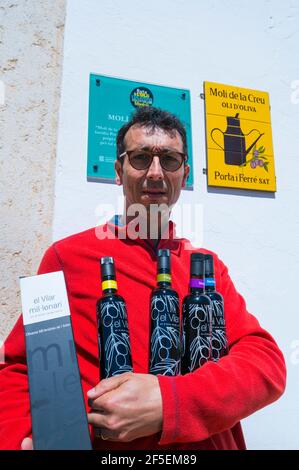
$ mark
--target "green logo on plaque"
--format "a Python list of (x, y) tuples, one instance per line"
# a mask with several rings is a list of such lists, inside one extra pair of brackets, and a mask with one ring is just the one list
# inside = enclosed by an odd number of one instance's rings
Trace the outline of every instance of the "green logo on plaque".
[(147, 88), (143, 87), (137, 87), (131, 92), (130, 97), (131, 104), (136, 108), (138, 108), (148, 106), (152, 106), (153, 102), (154, 101), (152, 92)]

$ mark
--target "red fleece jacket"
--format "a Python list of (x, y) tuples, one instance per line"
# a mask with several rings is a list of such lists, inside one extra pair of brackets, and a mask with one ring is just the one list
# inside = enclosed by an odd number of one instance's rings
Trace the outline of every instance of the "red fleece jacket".
[[(243, 449), (245, 445), (239, 420), (278, 399), (285, 387), (285, 363), (281, 352), (273, 339), (259, 324), (255, 317), (247, 312), (244, 300), (236, 290), (225, 266), (213, 252), (199, 250), (204, 253), (211, 253), (214, 259), (217, 290), (223, 295), (225, 306), (225, 315), (227, 334), (230, 352), (217, 362), (209, 362), (190, 374), (175, 377), (159, 376), (163, 405), (163, 428), (160, 434), (138, 439), (130, 443), (114, 443), (93, 437), (93, 447), (99, 449)], [(151, 290), (156, 286), (156, 252), (147, 240), (125, 238), (125, 229), (108, 223), (100, 228), (102, 233), (107, 231), (108, 237), (103, 240), (97, 238), (95, 229), (91, 229), (56, 242), (46, 252), (38, 269), (39, 274), (63, 270), (66, 281), (77, 353), (87, 411), (90, 411), (85, 393), (99, 382), (99, 368), (95, 301), (101, 296), (99, 259), (103, 256), (112, 256), (115, 260), (119, 294), (125, 298), (127, 306), (134, 372), (147, 374), (149, 361), (149, 301)], [(0, 449), (19, 449), (23, 438), (31, 435), (31, 424), (23, 323), (21, 316), (5, 343), (5, 364), (0, 365)], [(171, 223), (170, 240), (160, 240), (159, 248), (170, 248), (172, 257), (172, 273), (173, 287), (179, 294), (181, 301), (188, 291), (190, 252), (194, 249), (186, 239), (174, 239)], [(111, 239), (111, 229), (123, 238)]]

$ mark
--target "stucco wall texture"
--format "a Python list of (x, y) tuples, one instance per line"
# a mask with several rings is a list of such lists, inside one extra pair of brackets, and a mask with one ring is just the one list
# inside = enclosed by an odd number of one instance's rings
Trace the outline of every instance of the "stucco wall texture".
[(0, 0), (0, 78), (4, 92), (0, 106), (0, 177), (1, 221), (0, 240), (1, 248), (0, 261), (1, 265), (0, 286), (0, 342), (7, 336), (20, 312), (19, 277), (35, 274), (44, 251), (51, 242), (54, 194), (54, 184), (59, 104), (66, 0)]

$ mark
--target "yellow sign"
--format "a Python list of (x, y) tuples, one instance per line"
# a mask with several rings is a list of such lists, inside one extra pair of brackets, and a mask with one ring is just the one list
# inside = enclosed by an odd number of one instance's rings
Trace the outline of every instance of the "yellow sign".
[(206, 123), (207, 161), (208, 185), (267, 191), (276, 191), (276, 183), (272, 139), (269, 98), (269, 93), (210, 82), (204, 82)]

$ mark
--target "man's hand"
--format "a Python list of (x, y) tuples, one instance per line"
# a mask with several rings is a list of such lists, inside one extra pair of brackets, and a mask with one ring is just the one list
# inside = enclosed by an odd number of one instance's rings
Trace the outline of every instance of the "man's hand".
[(88, 422), (97, 428), (100, 428), (102, 438), (120, 442), (129, 442), (135, 439), (157, 433), (162, 430), (162, 399), (158, 379), (156, 376), (148, 374), (125, 373), (117, 376), (102, 380), (96, 387), (87, 393), (92, 411), (88, 416)]
[(27, 438), (23, 439), (23, 440), (21, 444), (21, 449), (24, 450), (33, 450), (33, 442), (31, 438)]

